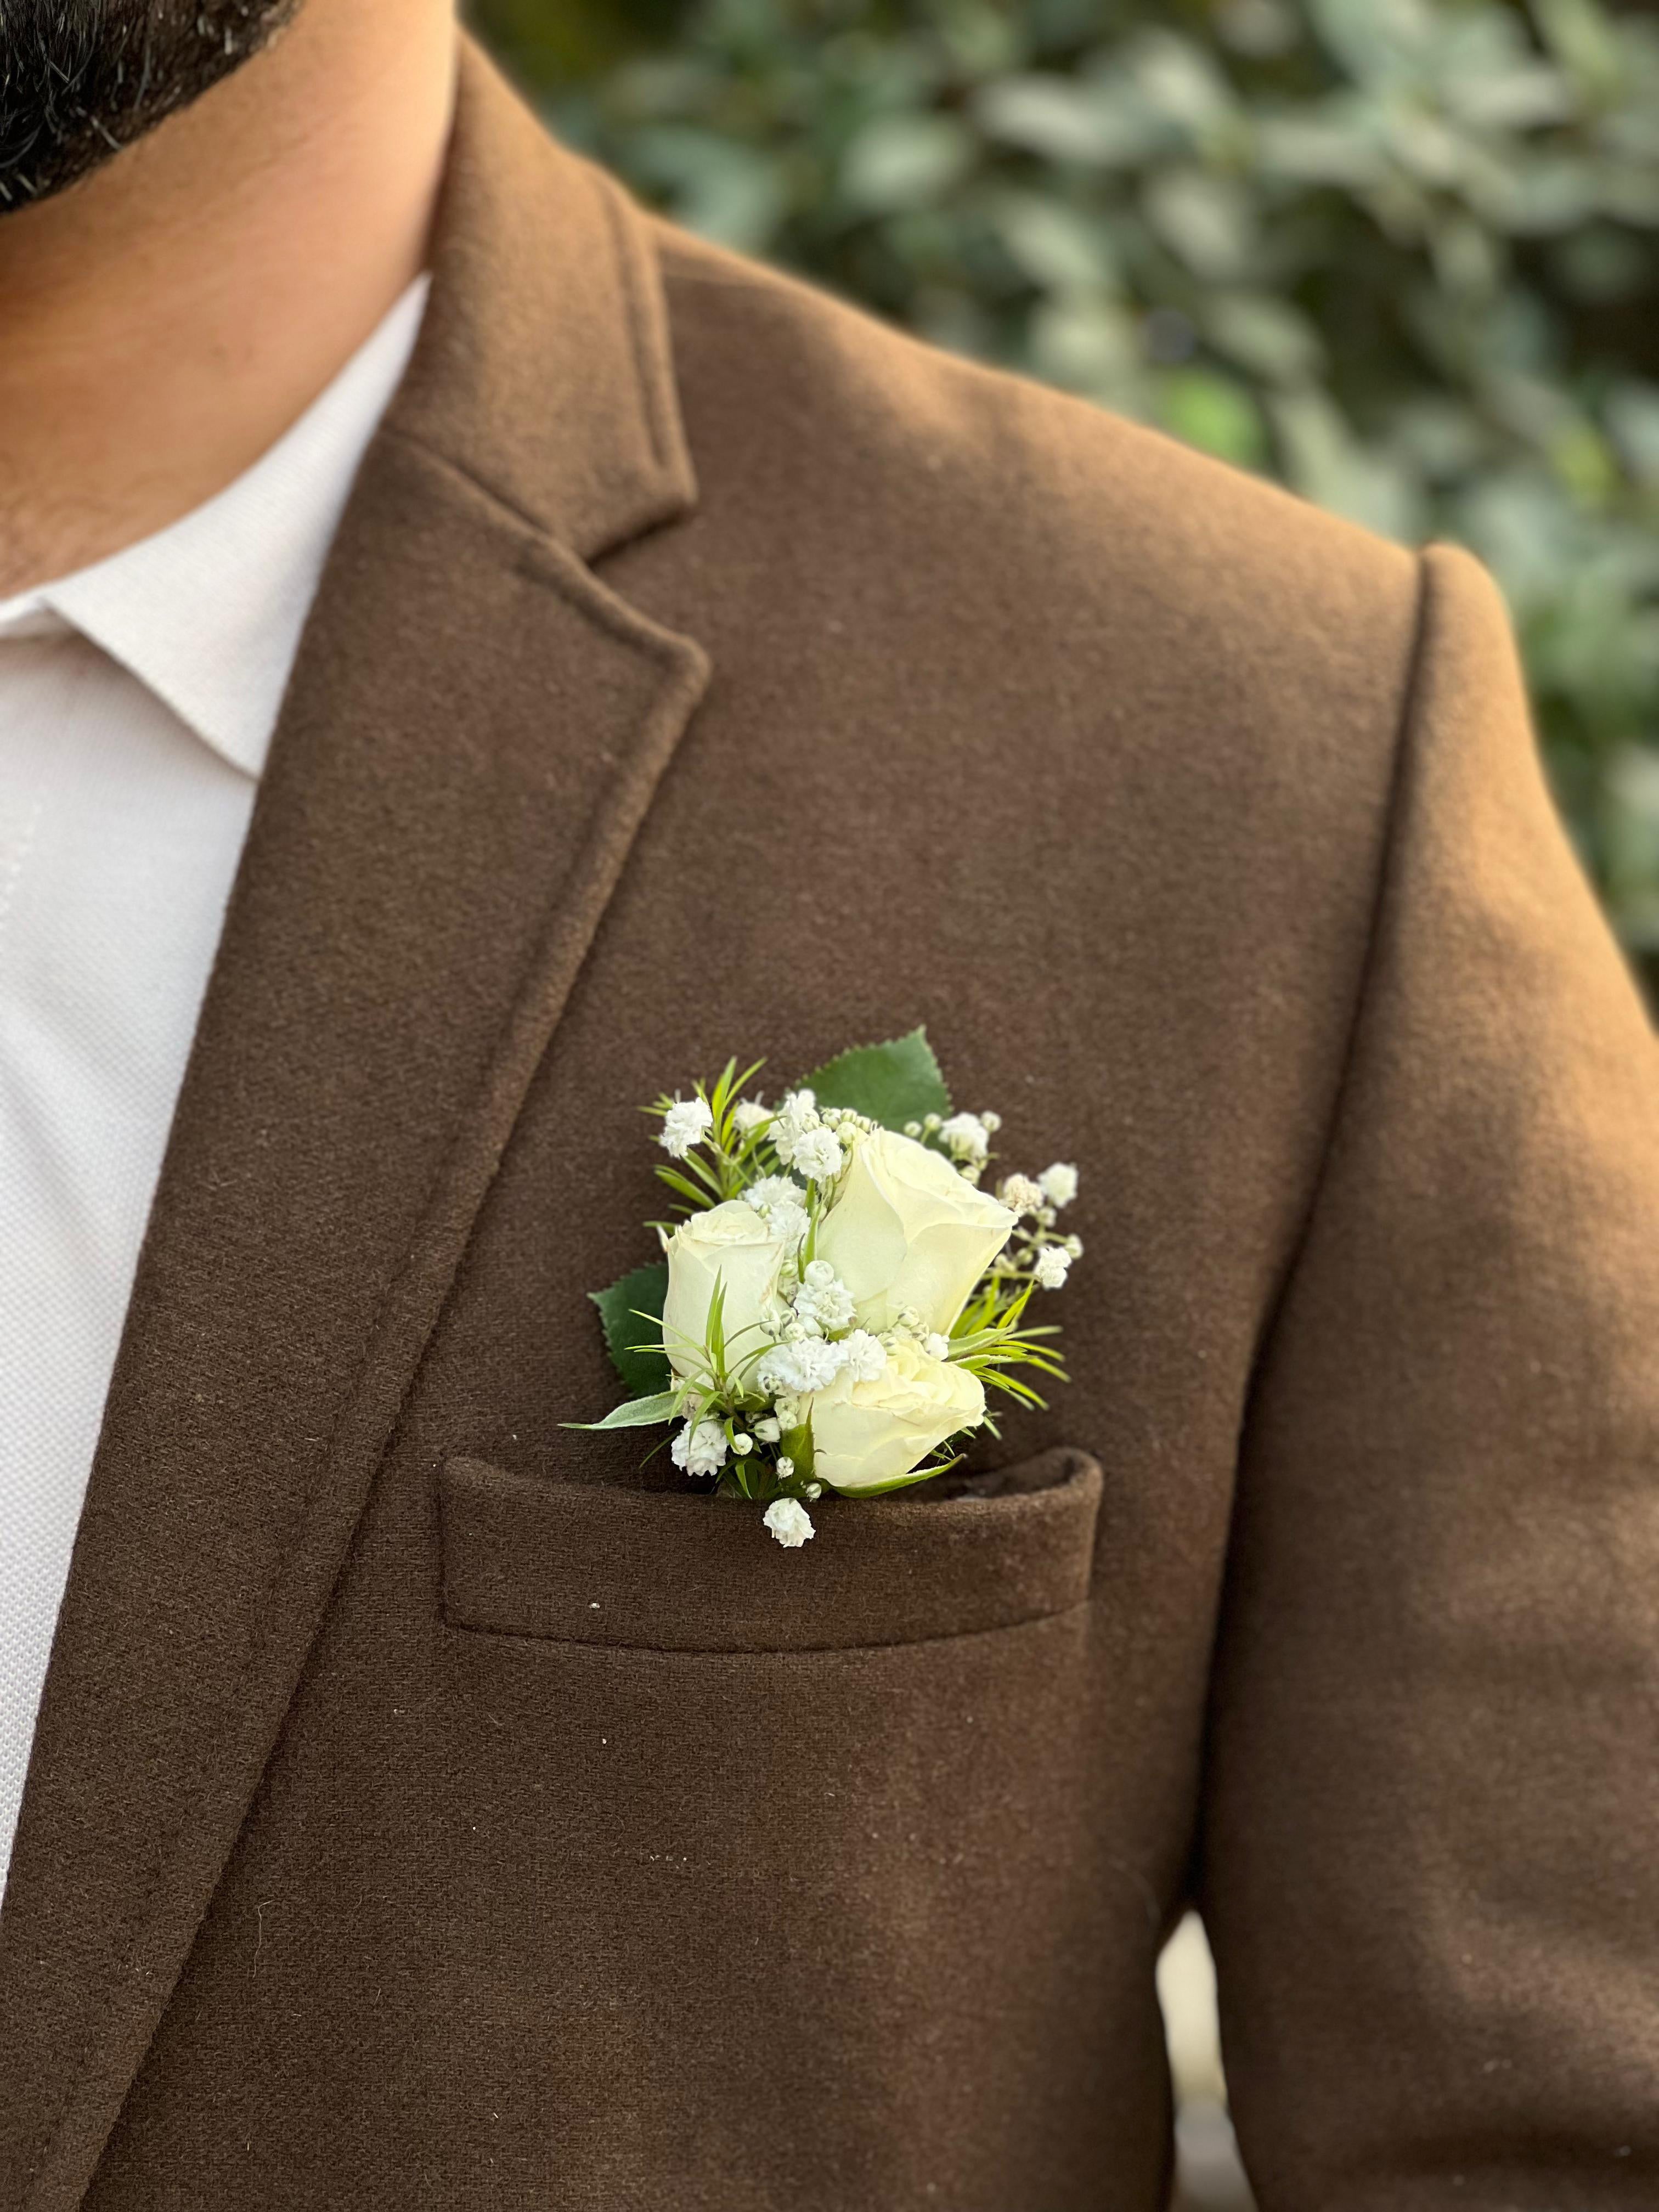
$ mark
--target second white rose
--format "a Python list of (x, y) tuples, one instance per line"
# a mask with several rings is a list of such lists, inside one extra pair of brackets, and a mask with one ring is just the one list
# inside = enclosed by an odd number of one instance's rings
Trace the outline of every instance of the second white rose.
[(761, 1326), (763, 1316), (775, 1301), (786, 1247), (753, 1206), (732, 1200), (692, 1216), (672, 1234), (667, 1243), (668, 1282), (663, 1312), (664, 1340), (671, 1368), (682, 1378), (701, 1376), (708, 1365), (705, 1354), (709, 1313), (717, 1283), (725, 1285), (722, 1322), (728, 1368), (736, 1368), (761, 1352), (769, 1340)]
[(979, 1378), (957, 1363), (934, 1358), (910, 1340), (900, 1338), (890, 1346), (885, 1368), (873, 1381), (854, 1381), (847, 1374), (809, 1401), (815, 1478), (840, 1492), (856, 1492), (889, 1484), (910, 1473), (950, 1436), (980, 1425), (985, 1415), (985, 1393)]
[(818, 1228), (815, 1252), (830, 1263), (854, 1297), (860, 1325), (879, 1332), (893, 1326), (905, 1310), (914, 1310), (927, 1330), (947, 1335), (969, 1296), (1014, 1228), (1016, 1215), (963, 1178), (942, 1155), (896, 1132), (882, 1129), (859, 1142), (835, 1204)]

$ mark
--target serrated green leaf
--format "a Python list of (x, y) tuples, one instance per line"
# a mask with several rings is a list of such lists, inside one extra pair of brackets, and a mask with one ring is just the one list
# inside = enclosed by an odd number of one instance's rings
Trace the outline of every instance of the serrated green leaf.
[(665, 1261), (633, 1270), (606, 1290), (588, 1294), (599, 1310), (611, 1358), (632, 1399), (643, 1399), (665, 1391), (672, 1377), (666, 1355), (661, 1350), (639, 1347), (651, 1335), (650, 1321), (660, 1322), (669, 1273)]
[(675, 1419), (678, 1407), (678, 1394), (672, 1390), (629, 1401), (617, 1407), (600, 1422), (585, 1424), (564, 1423), (563, 1427), (589, 1431), (616, 1430), (654, 1425)]
[(950, 1095), (923, 1026), (906, 1036), (885, 1043), (848, 1050), (803, 1080), (802, 1087), (812, 1089), (819, 1107), (831, 1105), (855, 1110), (884, 1127), (898, 1130), (933, 1113), (947, 1118), (952, 1110)]

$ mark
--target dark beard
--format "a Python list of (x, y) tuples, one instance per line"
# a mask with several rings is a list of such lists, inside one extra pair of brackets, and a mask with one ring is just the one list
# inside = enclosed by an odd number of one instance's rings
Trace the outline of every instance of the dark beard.
[(295, 12), (301, 0), (0, 0), (0, 214), (49, 197), (73, 183), (229, 75), (262, 49)]

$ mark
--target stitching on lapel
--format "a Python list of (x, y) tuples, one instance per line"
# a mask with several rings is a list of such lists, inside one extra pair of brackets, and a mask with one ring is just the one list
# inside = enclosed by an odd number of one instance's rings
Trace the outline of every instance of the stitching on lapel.
[(682, 441), (673, 435), (676, 422), (666, 414), (662, 386), (672, 375), (672, 362), (664, 346), (660, 360), (649, 343), (650, 317), (636, 250), (645, 250), (618, 191), (595, 172), (627, 305), (629, 336), (653, 458), (665, 469), (688, 465)]

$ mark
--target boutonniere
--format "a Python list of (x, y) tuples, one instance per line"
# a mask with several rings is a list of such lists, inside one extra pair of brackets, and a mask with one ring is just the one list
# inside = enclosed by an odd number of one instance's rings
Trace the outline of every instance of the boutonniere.
[(746, 1093), (763, 1062), (645, 1108), (659, 1122), (658, 1175), (675, 1194), (675, 1220), (653, 1223), (664, 1256), (593, 1296), (628, 1399), (593, 1430), (677, 1425), (668, 1449), (689, 1479), (764, 1506), (764, 1524), (781, 1545), (797, 1548), (814, 1534), (807, 1506), (826, 1490), (846, 1498), (872, 1497), (935, 1478), (959, 1461), (958, 1443), (981, 1427), (997, 1432), (988, 1392), (1041, 1407), (1035, 1378), (1065, 1380), (1051, 1324), (1026, 1320), (1034, 1291), (1059, 1290), (1082, 1245), (1055, 1225), (1079, 1186), (1076, 1167), (1057, 1163), (1036, 1178), (1012, 1173), (984, 1190), (999, 1115), (956, 1112), (924, 1032), (842, 1054), (770, 1105)]

